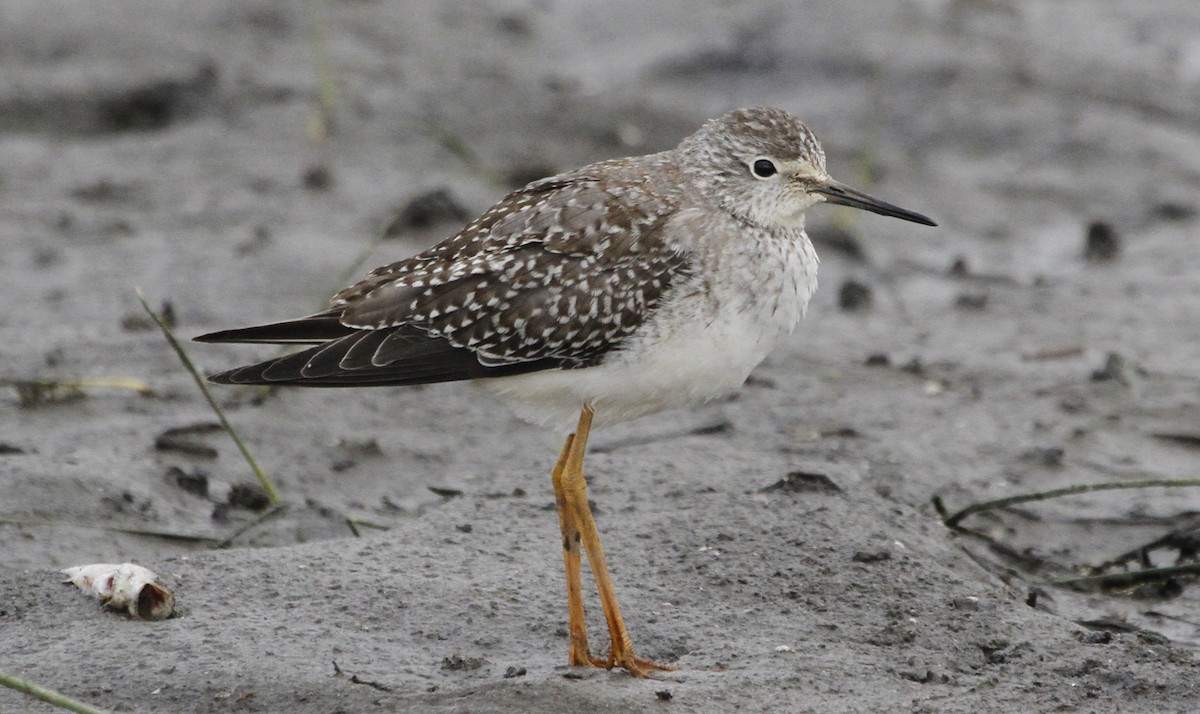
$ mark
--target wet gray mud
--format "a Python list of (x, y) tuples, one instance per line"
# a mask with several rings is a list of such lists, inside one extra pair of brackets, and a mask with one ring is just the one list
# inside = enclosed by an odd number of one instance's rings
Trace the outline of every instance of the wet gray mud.
[[(1053, 585), (1131, 551), (1138, 557), (1106, 572), (1188, 563), (1195, 557), (1194, 491), (1154, 489), (1086, 494), (970, 516), (971, 536), (944, 527), (931, 499), (953, 510), (981, 500), (1081, 483), (1196, 477), (1200, 438), (1200, 13), (1193, 2), (726, 2), (245, 2), (84, 4), (11, 0), (0, 6), (0, 257), (5, 305), (0, 321), (0, 668), (100, 706), (126, 712), (597, 711), (1191, 712), (1199, 700), (1197, 583), (1184, 576), (1107, 593)], [(135, 296), (171, 312), (179, 337), (311, 312), (365, 270), (432, 245), (523, 181), (599, 159), (663, 149), (726, 108), (764, 103), (794, 111), (822, 138), (834, 176), (939, 220), (937, 229), (824, 207), (810, 213), (823, 282), (805, 320), (733, 399), (597, 432), (589, 461), (590, 489), (618, 592), (639, 653), (680, 667), (673, 677), (644, 682), (613, 671), (568, 669), (562, 568), (549, 472), (563, 436), (526, 425), (471, 385), (352, 391), (215, 392), (288, 503), (270, 517), (250, 471)], [(150, 566), (176, 587), (178, 616), (150, 624), (101, 610), (56, 574), (65, 566), (127, 559)], [(207, 373), (270, 355), (270, 347), (190, 345), (190, 353)], [(50, 711), (49, 705), (0, 689), (0, 711)], [(598, 604), (589, 592), (590, 627), (604, 646)], [(1171, 536), (1141, 562), (1137, 547)]]

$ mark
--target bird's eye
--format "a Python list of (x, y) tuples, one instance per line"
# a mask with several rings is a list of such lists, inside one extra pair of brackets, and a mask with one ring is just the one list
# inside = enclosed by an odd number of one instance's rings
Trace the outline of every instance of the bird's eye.
[(771, 160), (764, 158), (759, 158), (754, 161), (751, 167), (752, 173), (757, 177), (763, 179), (769, 178), (773, 176), (777, 173), (777, 169), (775, 165)]

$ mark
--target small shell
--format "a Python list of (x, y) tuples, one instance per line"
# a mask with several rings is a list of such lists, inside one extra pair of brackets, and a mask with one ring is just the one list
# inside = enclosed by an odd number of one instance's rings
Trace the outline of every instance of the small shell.
[(125, 609), (133, 616), (146, 620), (160, 620), (171, 616), (174, 606), (174, 597), (171, 591), (157, 581), (157, 575), (147, 568), (131, 563), (117, 564), (96, 564), (67, 568), (62, 571), (77, 587), (99, 599), (108, 607), (116, 609)]

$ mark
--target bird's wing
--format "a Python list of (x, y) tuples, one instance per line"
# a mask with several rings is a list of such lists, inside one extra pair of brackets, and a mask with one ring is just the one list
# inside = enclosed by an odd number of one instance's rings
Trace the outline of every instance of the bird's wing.
[(238, 383), (287, 383), (314, 386), (396, 385), (492, 377), (551, 368), (574, 368), (596, 364), (634, 331), (657, 305), (671, 283), (687, 271), (687, 257), (664, 244), (661, 233), (673, 206), (645, 188), (623, 182), (617, 189), (596, 175), (583, 174), (546, 179), (511, 194), (450, 239), (414, 257), (380, 268), (333, 298), (333, 309), (299, 320), (209, 334), (196, 339), (214, 342), (317, 342), (313, 348), (215, 376), (215, 381)]

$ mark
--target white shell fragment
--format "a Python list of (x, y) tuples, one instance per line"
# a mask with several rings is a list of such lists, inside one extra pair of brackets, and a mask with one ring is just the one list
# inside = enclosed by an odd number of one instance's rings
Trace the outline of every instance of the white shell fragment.
[(174, 597), (171, 591), (159, 582), (156, 574), (145, 567), (131, 563), (117, 564), (95, 564), (71, 567), (62, 571), (77, 587), (99, 599), (108, 607), (127, 610), (131, 615), (144, 620), (161, 620), (170, 616), (174, 608)]

